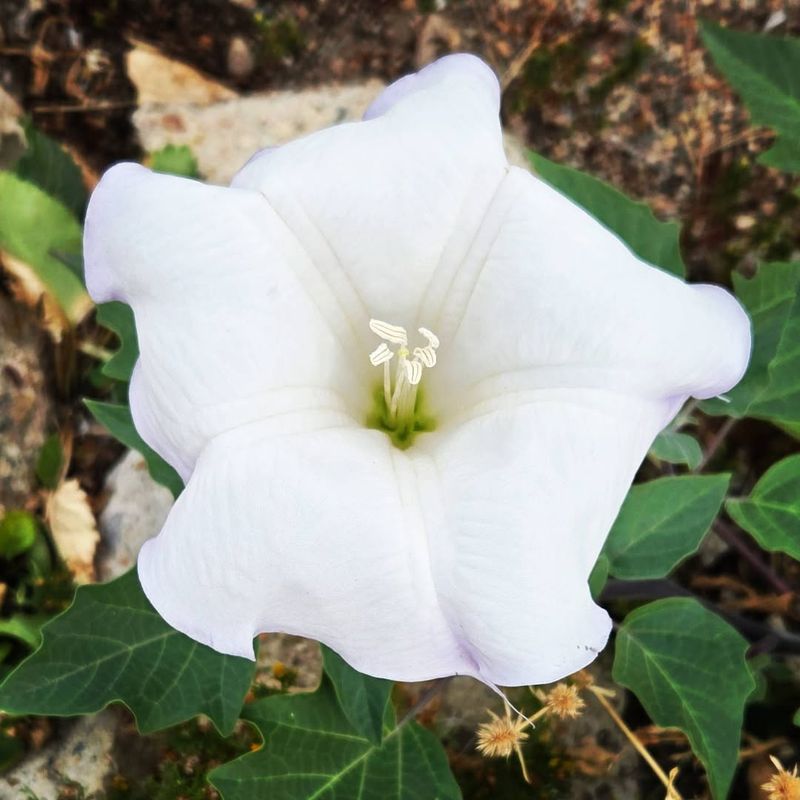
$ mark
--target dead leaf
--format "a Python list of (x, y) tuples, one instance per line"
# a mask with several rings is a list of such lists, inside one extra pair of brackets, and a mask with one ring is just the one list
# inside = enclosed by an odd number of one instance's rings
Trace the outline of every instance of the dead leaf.
[(100, 537), (87, 496), (76, 479), (69, 479), (60, 484), (48, 498), (45, 515), (57, 549), (78, 584), (93, 582), (95, 576), (94, 569), (94, 556)]
[(202, 106), (236, 98), (236, 92), (204, 75), (194, 68), (170, 58), (144, 42), (132, 40), (133, 48), (126, 54), (126, 67), (129, 78), (136, 88), (139, 105), (167, 103), (190, 103)]
[[(17, 301), (30, 308), (40, 307), (42, 314), (41, 322), (43, 326), (55, 342), (60, 342), (65, 331), (72, 327), (57, 301), (47, 290), (44, 284), (33, 269), (28, 264), (5, 251), (0, 251), (0, 263), (9, 278), (9, 286), (12, 294)], [(87, 303), (85, 311), (79, 311), (78, 316), (83, 317), (92, 308), (92, 304), (87, 295)]]

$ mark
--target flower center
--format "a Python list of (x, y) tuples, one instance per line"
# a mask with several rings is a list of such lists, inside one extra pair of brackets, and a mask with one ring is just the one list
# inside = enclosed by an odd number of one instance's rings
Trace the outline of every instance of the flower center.
[(439, 346), (439, 339), (432, 331), (422, 327), (417, 330), (428, 343), (423, 346), (414, 347), (413, 351), (409, 350), (408, 336), (405, 328), (375, 319), (370, 319), (369, 329), (384, 341), (368, 356), (373, 366), (383, 366), (383, 383), (375, 395), (376, 407), (368, 420), (369, 425), (386, 431), (398, 447), (407, 448), (416, 433), (433, 429), (432, 420), (423, 414), (420, 387), (424, 369), (435, 366), (437, 359), (436, 351)]

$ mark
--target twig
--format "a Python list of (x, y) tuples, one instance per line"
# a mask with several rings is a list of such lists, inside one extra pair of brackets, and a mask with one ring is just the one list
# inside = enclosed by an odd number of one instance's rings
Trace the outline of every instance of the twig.
[(587, 689), (593, 694), (617, 726), (626, 737), (666, 788), (668, 800), (684, 800), (679, 792), (674, 788), (673, 781), (670, 779), (636, 735), (626, 724), (602, 691), (590, 684)]
[(543, 30), (555, 10), (555, 3), (549, 2), (543, 16), (535, 26), (530, 38), (526, 45), (514, 58), (502, 77), (500, 83), (503, 93), (519, 74), (529, 59), (541, 43)]
[(410, 721), (441, 692), (445, 685), (449, 682), (450, 678), (440, 678), (420, 696), (418, 700), (411, 706), (398, 723), (396, 727), (398, 728)]
[(32, 109), (32, 113), (89, 113), (98, 111), (115, 110), (133, 107), (137, 105), (136, 101), (132, 100), (126, 101), (99, 101), (95, 103), (81, 104), (48, 104), (37, 106)]
[(714, 457), (725, 440), (739, 420), (733, 417), (729, 417), (718, 430), (713, 437), (708, 447), (696, 469), (694, 471), (700, 473)]
[(793, 588), (776, 573), (761, 557), (742, 540), (735, 529), (719, 518), (714, 524), (713, 529), (717, 535), (747, 561), (750, 566), (764, 578), (778, 594), (793, 593)]

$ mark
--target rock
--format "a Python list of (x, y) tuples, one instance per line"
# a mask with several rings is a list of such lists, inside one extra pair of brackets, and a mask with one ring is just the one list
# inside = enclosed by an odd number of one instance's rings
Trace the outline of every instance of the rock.
[(125, 572), (134, 565), (139, 550), (144, 542), (159, 532), (173, 503), (171, 492), (151, 479), (141, 454), (130, 450), (109, 474), (106, 480), (106, 489), (109, 494), (109, 499), (99, 519), (102, 541), (98, 565), (98, 576), (101, 581), (111, 580)]
[(31, 755), (17, 767), (0, 778), (0, 800), (18, 800), (33, 797), (49, 800), (62, 796), (61, 790), (80, 786), (81, 793), (74, 796), (89, 797), (102, 792), (106, 778), (110, 776), (114, 766), (111, 754), (114, 742), (114, 733), (118, 726), (117, 713), (108, 709), (96, 714), (81, 718), (75, 722), (66, 723), (68, 732), (39, 752)]
[(252, 73), (255, 66), (255, 60), (250, 46), (246, 40), (239, 36), (234, 36), (230, 42), (227, 57), (227, 69), (229, 74), (234, 78), (240, 80), (246, 78)]
[[(263, 148), (282, 144), (290, 140), (338, 123), (360, 119), (367, 107), (384, 87), (380, 81), (371, 80), (360, 84), (348, 85), (331, 85), (297, 91), (280, 91), (237, 98), (200, 107), (191, 102), (169, 103), (145, 103), (134, 113), (134, 122), (143, 148), (150, 153), (170, 144), (189, 146), (198, 160), (200, 172), (210, 183), (227, 185), (235, 173), (254, 153)], [(527, 168), (525, 149), (519, 140), (507, 133), (504, 138), (510, 162)]]
[(45, 438), (47, 421), (50, 414), (51, 404), (42, 363), (43, 334), (30, 313), (0, 295), (0, 510), (23, 506), (36, 486), (34, 469)]

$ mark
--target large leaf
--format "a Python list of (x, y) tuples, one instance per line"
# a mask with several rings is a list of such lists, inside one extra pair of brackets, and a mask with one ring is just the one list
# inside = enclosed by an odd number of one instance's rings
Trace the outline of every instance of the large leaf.
[(737, 274), (732, 277), (736, 293), (745, 306), (751, 318), (753, 331), (753, 349), (747, 373), (739, 384), (727, 393), (726, 400), (713, 399), (702, 403), (703, 410), (709, 413), (740, 417), (749, 415), (783, 419), (776, 411), (784, 410), (788, 422), (800, 422), (800, 354), (797, 334), (800, 329), (800, 308), (796, 302), (800, 283), (800, 263), (761, 263), (755, 276), (749, 279)]
[(34, 184), (61, 203), (79, 219), (83, 217), (87, 200), (87, 194), (80, 169), (69, 154), (54, 140), (37, 130), (29, 121), (24, 125), (27, 144), (27, 149), (14, 166), (14, 172), (21, 178)]
[(67, 260), (80, 257), (82, 237), (81, 227), (72, 213), (59, 202), (34, 185), (9, 172), (0, 172), (0, 250), (5, 251), (31, 269), (48, 294), (54, 298), (67, 320), (73, 324), (78, 323), (93, 306), (79, 276), (56, 254), (63, 254)]
[(207, 714), (222, 733), (232, 732), (253, 674), (253, 663), (246, 659), (222, 655), (173, 630), (155, 611), (142, 592), (134, 569), (110, 583), (79, 587), (73, 605), (42, 628), (43, 642), (40, 648), (12, 672), (0, 686), (0, 709), (9, 713), (66, 716), (92, 713), (117, 700), (132, 709), (141, 732), (149, 732), (181, 722), (198, 714)]
[(621, 238), (634, 253), (647, 262), (681, 277), (685, 276), (685, 268), (680, 251), (680, 226), (674, 222), (662, 222), (656, 219), (647, 204), (635, 202), (605, 182), (569, 167), (557, 164), (536, 153), (529, 153), (531, 163), (537, 174), (559, 191), (581, 206), (607, 228)]
[(800, 454), (786, 458), (772, 466), (757, 483), (748, 499), (728, 499), (726, 509), (737, 524), (753, 536), (764, 549), (783, 551), (800, 561)]
[(324, 669), (330, 679), (340, 706), (345, 716), (356, 732), (375, 744), (380, 744), (382, 737), (384, 716), (393, 684), (391, 681), (371, 677), (363, 674), (350, 667), (337, 653), (323, 645), (322, 649)]
[(731, 30), (706, 22), (701, 25), (702, 36), (718, 67), (741, 96), (750, 111), (754, 123), (773, 128), (779, 135), (776, 145), (762, 157), (763, 163), (790, 171), (800, 171), (800, 40)]
[(119, 338), (120, 346), (109, 361), (104, 365), (102, 370), (103, 374), (115, 380), (128, 382), (139, 354), (137, 337), (133, 312), (129, 305), (117, 301), (100, 304), (97, 310), (97, 322), (115, 333)]
[(662, 478), (632, 487), (611, 530), (603, 551), (609, 560), (609, 573), (624, 579), (653, 579), (665, 576), (682, 560), (696, 551), (722, 505), (730, 477), (726, 474), (704, 476), (691, 475)]
[(745, 661), (747, 642), (720, 618), (690, 598), (671, 598), (654, 602), (633, 611), (625, 620), (618, 633), (613, 671), (614, 680), (632, 690), (656, 724), (663, 727), (678, 727), (687, 735), (694, 751), (706, 768), (714, 797), (719, 800), (727, 795), (736, 766), (745, 702), (756, 685)]
[(674, 464), (685, 464), (691, 469), (696, 469), (702, 461), (702, 451), (699, 444), (695, 438), (688, 434), (670, 430), (664, 430), (655, 439), (650, 450), (650, 455), (656, 459)]
[(334, 689), (326, 678), (314, 694), (271, 697), (246, 706), (243, 717), (255, 725), (263, 737), (265, 746), (215, 770), (208, 776), (225, 800), (385, 800), (456, 800), (462, 796), (449, 769), (445, 753), (435, 737), (413, 721), (394, 728), (391, 709), (387, 709), (383, 742), (378, 746), (356, 732), (339, 706)]
[(154, 480), (166, 487), (177, 497), (183, 489), (183, 481), (175, 470), (141, 439), (134, 425), (129, 406), (84, 399), (86, 406), (97, 420), (108, 429), (110, 433), (124, 445), (141, 453)]

